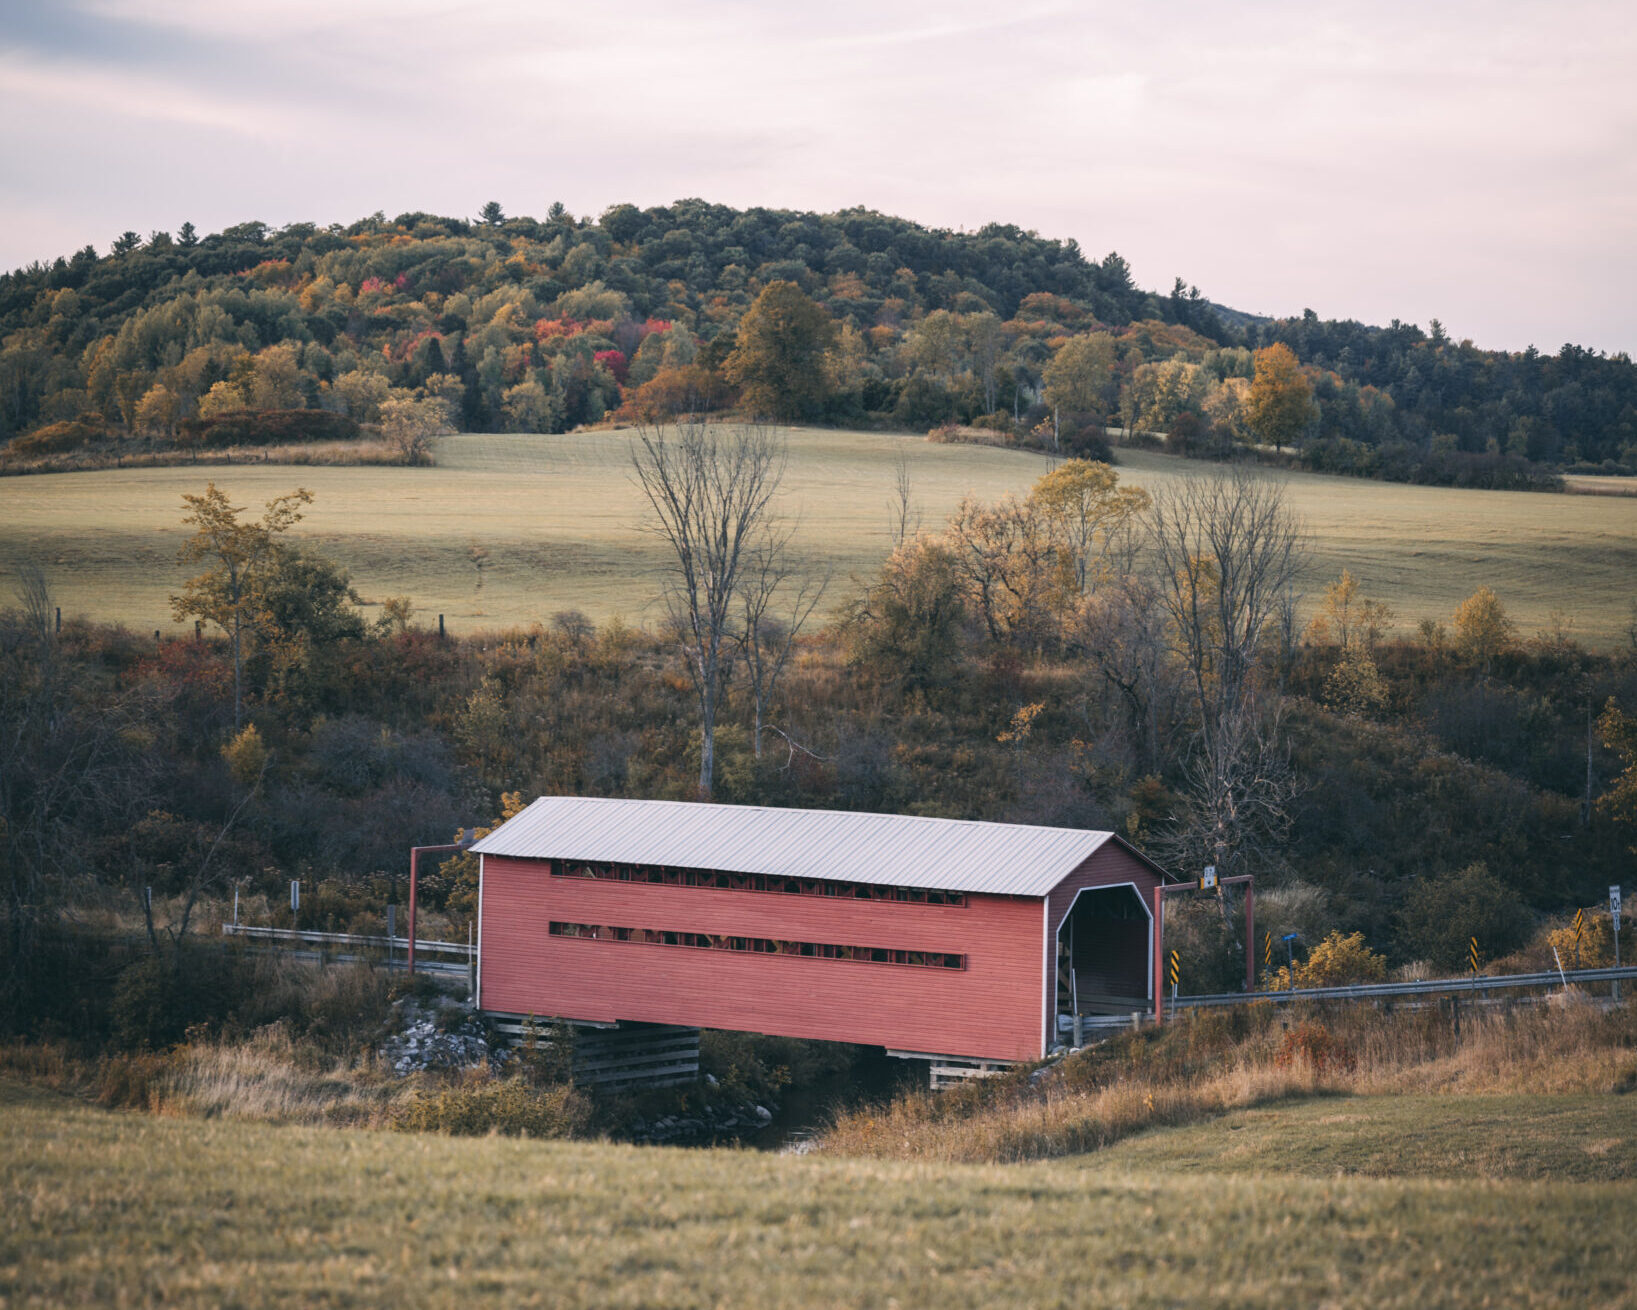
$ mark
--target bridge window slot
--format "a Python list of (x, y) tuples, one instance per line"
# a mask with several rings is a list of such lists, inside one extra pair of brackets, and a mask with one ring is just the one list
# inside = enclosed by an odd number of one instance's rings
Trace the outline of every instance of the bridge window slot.
[(548, 861), (551, 877), (633, 882), (751, 892), (964, 907), (967, 894), (958, 891), (720, 871), (559, 860)]
[(927, 967), (959, 970), (966, 968), (966, 956), (960, 953), (919, 951), (853, 945), (636, 928), (628, 926), (596, 925), (551, 920), (549, 935), (605, 941), (796, 956), (864, 962), (911, 967)]

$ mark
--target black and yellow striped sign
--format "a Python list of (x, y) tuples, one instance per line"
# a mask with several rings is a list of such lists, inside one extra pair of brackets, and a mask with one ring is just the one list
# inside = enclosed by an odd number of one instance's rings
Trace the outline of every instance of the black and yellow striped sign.
[(1474, 936), (1470, 938), (1469, 953), (1470, 964), (1472, 972), (1476, 973), (1479, 968), (1480, 957), (1477, 938)]
[(1180, 976), (1180, 959), (1178, 951), (1172, 950), (1170, 955), (1169, 981), (1173, 988), (1178, 985)]
[(1577, 909), (1573, 924), (1577, 942), (1583, 934), (1585, 925), (1585, 916), (1584, 909)]
[(1270, 968), (1273, 950), (1273, 940), (1270, 932), (1266, 932), (1264, 942), (1264, 968)]

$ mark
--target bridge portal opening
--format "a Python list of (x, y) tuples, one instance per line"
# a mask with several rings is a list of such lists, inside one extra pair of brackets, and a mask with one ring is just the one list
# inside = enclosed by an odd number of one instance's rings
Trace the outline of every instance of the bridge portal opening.
[(1125, 885), (1081, 890), (1057, 932), (1057, 1013), (1064, 1016), (1119, 1014), (1145, 1009), (1151, 1003), (1152, 947), (1151, 915), (1133, 886)]

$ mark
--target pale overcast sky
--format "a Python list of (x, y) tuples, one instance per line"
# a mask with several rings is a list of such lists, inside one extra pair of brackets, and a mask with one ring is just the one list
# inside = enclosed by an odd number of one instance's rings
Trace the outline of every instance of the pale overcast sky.
[(648, 206), (691, 195), (722, 203), (830, 210), (859, 204), (940, 227), (1009, 222), (1128, 257), (1140, 283), (1165, 291), (1179, 273), (1214, 300), (1254, 312), (1443, 323), (1491, 348), (1580, 343), (1611, 351), (1637, 348), (1637, 10), (1623, 2), (1119, 3), (775, 3), (630, 0), (621, 5), (413, 0), (0, 0), (0, 268), (191, 220), (204, 233), (244, 220), (333, 222), (412, 210), (469, 216), (493, 197), (510, 213), (541, 214), (554, 199), (585, 215), (622, 200)]

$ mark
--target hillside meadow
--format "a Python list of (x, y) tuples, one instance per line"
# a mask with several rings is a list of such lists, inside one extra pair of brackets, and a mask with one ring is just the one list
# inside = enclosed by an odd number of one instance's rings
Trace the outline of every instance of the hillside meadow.
[[(299, 534), (340, 560), (367, 601), (405, 594), (428, 623), (442, 612), (453, 631), (469, 631), (542, 621), (564, 609), (637, 623), (656, 619), (664, 546), (643, 528), (646, 508), (630, 475), (629, 432), (604, 430), (563, 435), (456, 435), (441, 440), (435, 468), (262, 465), (118, 469), (0, 479), (0, 586), (6, 590), (25, 559), (41, 563), (65, 612), (124, 622), (139, 631), (173, 628), (167, 601), (186, 575), (175, 556), (183, 537), (181, 496), (214, 480), (237, 501), (253, 507), (300, 484), (316, 494)], [(1577, 639), (1598, 647), (1624, 640), (1637, 572), (1637, 499), (1448, 489), (1295, 473), (1279, 474), (1312, 539), (1309, 604), (1345, 566), (1408, 627), (1426, 617), (1447, 621), (1455, 606), (1481, 584), (1493, 585), (1525, 633), (1544, 627), (1558, 610)], [(783, 501), (809, 572), (834, 578), (825, 604), (832, 614), (889, 551), (891, 509), (899, 460), (907, 465), (921, 525), (934, 529), (965, 494), (991, 499), (1027, 489), (1050, 465), (1037, 453), (875, 433), (793, 428)], [(1173, 480), (1209, 476), (1216, 466), (1132, 449), (1118, 454), (1123, 479), (1157, 490)]]
[[(1637, 1298), (1628, 1149), (1598, 1148), (1620, 1132), (1607, 1098), (1467, 1109), (1450, 1097), (1380, 1113), (1368, 1100), (1298, 1103), (1201, 1127), (1148, 1134), (1109, 1154), (1021, 1166), (968, 1166), (487, 1138), (469, 1139), (112, 1113), (0, 1082), (0, 1304), (232, 1306), (343, 1304), (622, 1306), (1166, 1306), (1192, 1304), (1256, 1307), (1622, 1306)], [(1518, 1151), (1508, 1167), (1476, 1171), (1422, 1140), (1492, 1132), (1500, 1112), (1519, 1140), (1551, 1143)], [(1263, 1169), (1247, 1170), (1234, 1139), (1278, 1142), (1301, 1133), (1301, 1159), (1274, 1150)], [(1533, 1164), (1567, 1151), (1577, 1166), (1543, 1182)], [(1361, 1149), (1394, 1167), (1355, 1169)]]

